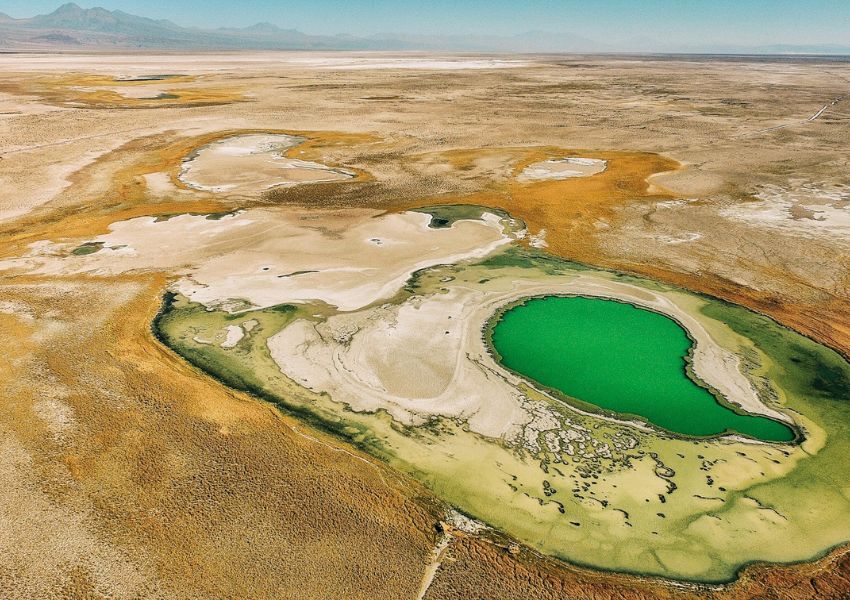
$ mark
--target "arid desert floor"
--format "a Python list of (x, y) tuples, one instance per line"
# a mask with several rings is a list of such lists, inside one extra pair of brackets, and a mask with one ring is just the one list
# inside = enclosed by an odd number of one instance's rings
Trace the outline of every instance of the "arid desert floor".
[[(0, 379), (0, 598), (594, 598), (846, 598), (850, 592), (850, 488), (842, 472), (845, 441), (850, 449), (850, 318), (850, 61), (822, 58), (547, 56), (456, 56), (417, 54), (201, 53), (193, 54), (0, 54)], [(598, 295), (646, 306), (680, 322), (694, 342), (692, 368), (697, 377), (741, 409), (792, 424), (800, 434), (795, 445), (764, 444), (734, 436), (694, 441), (576, 408), (551, 411), (548, 396), (496, 364), (483, 335), (494, 312), (524, 297), (552, 293)], [(568, 428), (553, 464), (538, 441)], [(721, 317), (740, 314), (726, 302), (751, 310), (735, 325)], [(571, 496), (558, 481), (579, 481)], [(589, 492), (578, 477), (599, 483)]]

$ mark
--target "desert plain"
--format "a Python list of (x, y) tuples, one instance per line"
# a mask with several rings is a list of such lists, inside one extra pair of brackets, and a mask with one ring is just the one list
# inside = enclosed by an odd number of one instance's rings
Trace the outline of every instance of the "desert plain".
[[(0, 56), (0, 333), (5, 342), (0, 440), (0, 591), (3, 597), (218, 598), (843, 598), (850, 588), (850, 489), (841, 475), (849, 394), (850, 62), (825, 57), (459, 56), (413, 54), (198, 53), (194, 54), (7, 54)], [(578, 408), (552, 410), (546, 392), (499, 368), (486, 343), (487, 319), (513, 301), (544, 293), (603, 295), (650, 307), (677, 320), (694, 338), (693, 371), (732, 405), (795, 425), (796, 443), (776, 446), (741, 437), (690, 440)], [(795, 368), (809, 379), (771, 392), (760, 384)], [(569, 432), (550, 455), (541, 445), (554, 430)], [(669, 548), (655, 541), (662, 521)]]

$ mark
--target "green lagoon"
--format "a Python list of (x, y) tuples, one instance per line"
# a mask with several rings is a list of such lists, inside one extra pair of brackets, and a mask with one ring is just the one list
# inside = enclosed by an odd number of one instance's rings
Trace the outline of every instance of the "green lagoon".
[(597, 298), (550, 296), (531, 299), (509, 309), (499, 318), (492, 331), (492, 344), (502, 364), (513, 371), (582, 404), (629, 417), (637, 417), (665, 430), (689, 436), (702, 437), (734, 432), (764, 441), (787, 442), (795, 440), (795, 432), (788, 426), (770, 418), (741, 413), (722, 403), (709, 391), (694, 381), (687, 362), (692, 343), (685, 331), (676, 321), (664, 315), (621, 302)]

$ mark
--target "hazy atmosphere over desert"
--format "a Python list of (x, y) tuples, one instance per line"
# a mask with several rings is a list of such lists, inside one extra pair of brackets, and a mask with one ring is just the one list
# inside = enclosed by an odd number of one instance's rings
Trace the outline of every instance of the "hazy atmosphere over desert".
[(345, 599), (794, 600), (850, 598), (850, 8), (838, 2), (544, 2), (271, 2), (105, 0), (99, 5), (0, 0), (0, 454), (0, 599)]

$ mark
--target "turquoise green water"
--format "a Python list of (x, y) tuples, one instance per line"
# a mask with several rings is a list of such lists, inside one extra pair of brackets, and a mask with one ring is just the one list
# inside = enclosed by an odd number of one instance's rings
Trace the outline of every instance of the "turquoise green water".
[(784, 424), (764, 417), (739, 413), (719, 403), (713, 395), (690, 378), (686, 370), (686, 358), (692, 343), (681, 326), (666, 316), (620, 302), (595, 298), (552, 296), (532, 299), (505, 312), (492, 330), (492, 343), (504, 366), (547, 387), (561, 392), (565, 395), (609, 411), (636, 416), (666, 430), (691, 436), (710, 436), (732, 431), (765, 441), (792, 441), (795, 436), (793, 430)]

